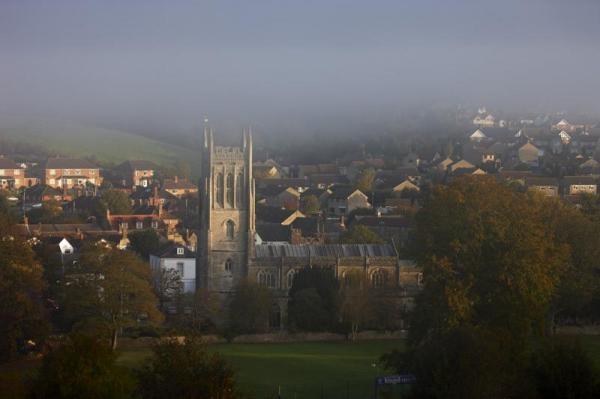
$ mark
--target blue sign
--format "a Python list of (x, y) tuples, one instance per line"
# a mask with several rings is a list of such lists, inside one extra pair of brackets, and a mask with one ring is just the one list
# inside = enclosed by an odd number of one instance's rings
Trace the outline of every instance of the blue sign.
[(416, 382), (416, 377), (412, 374), (400, 374), (402, 375), (397, 375), (378, 377), (376, 379), (376, 385), (402, 384), (412, 384)]

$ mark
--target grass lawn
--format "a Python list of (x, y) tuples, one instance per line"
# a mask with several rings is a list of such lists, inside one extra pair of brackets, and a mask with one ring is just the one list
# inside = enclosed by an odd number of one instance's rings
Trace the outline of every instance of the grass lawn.
[[(403, 341), (388, 341), (333, 342), (292, 343), (276, 344), (233, 344), (211, 345), (209, 349), (219, 352), (231, 362), (235, 369), (237, 380), (242, 391), (253, 394), (257, 399), (277, 397), (277, 391), (281, 388), (281, 398), (349, 398), (368, 398), (372, 396), (374, 377), (389, 374), (380, 367), (378, 359), (382, 354), (395, 348), (403, 348)], [(123, 365), (130, 367), (137, 367), (149, 353), (148, 349), (137, 348), (123, 351), (119, 361)]]

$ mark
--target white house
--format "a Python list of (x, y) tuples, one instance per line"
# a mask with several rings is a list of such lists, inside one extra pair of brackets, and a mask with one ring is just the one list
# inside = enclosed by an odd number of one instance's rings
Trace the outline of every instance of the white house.
[(183, 284), (183, 293), (194, 293), (196, 289), (196, 254), (185, 247), (180, 245), (174, 245), (156, 255), (150, 255), (150, 265), (153, 272), (157, 272), (160, 270), (175, 270), (179, 275)]

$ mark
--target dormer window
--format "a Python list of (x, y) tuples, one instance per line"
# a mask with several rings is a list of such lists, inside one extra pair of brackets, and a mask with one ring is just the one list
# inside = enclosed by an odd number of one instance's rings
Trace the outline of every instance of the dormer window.
[(178, 247), (177, 250), (177, 255), (184, 255), (184, 248), (182, 247)]

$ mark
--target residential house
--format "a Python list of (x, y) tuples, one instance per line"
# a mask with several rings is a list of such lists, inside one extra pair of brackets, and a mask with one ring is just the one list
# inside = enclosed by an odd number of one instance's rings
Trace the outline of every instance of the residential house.
[(488, 115), (484, 117), (482, 116), (484, 115), (480, 114), (473, 119), (473, 124), (482, 127), (492, 127), (496, 124), (495, 119), (495, 118), (492, 114), (488, 114)]
[(559, 196), (559, 183), (558, 179), (550, 177), (533, 176), (529, 176), (524, 178), (525, 185), (528, 190), (539, 192), (547, 196), (554, 197)]
[(563, 195), (595, 194), (597, 193), (597, 179), (592, 176), (565, 176), (563, 179)]
[[(156, 277), (158, 279), (162, 271), (169, 271), (176, 272), (180, 278), (182, 283), (184, 293), (194, 293), (196, 290), (196, 254), (183, 245), (173, 245), (165, 250), (155, 254), (150, 254), (150, 266)], [(227, 271), (227, 264), (224, 264), (225, 271)]]
[(518, 158), (519, 162), (535, 167), (539, 166), (539, 158), (544, 154), (541, 150), (530, 142), (528, 142), (521, 146), (518, 150)]
[(343, 216), (348, 214), (356, 209), (363, 208), (371, 208), (371, 204), (369, 203), (367, 195), (366, 195), (359, 190), (348, 186), (333, 186), (331, 189), (331, 193), (327, 200), (327, 210), (330, 215)]
[(261, 206), (257, 206), (255, 211), (256, 213), (257, 224), (260, 223), (274, 223), (282, 225), (289, 225), (294, 222), (297, 218), (304, 218), (305, 216), (303, 213), (297, 210), (293, 210), (277, 207)]
[(54, 188), (70, 189), (75, 188), (84, 188), (88, 183), (96, 186), (101, 184), (101, 179), (98, 167), (86, 160), (80, 159), (56, 157), (58, 158), (49, 158), (44, 166), (44, 170), (43, 183)]
[(0, 189), (17, 189), (25, 186), (25, 170), (11, 159), (4, 156), (0, 154)]
[(172, 179), (165, 179), (163, 186), (163, 190), (176, 197), (181, 198), (186, 195), (191, 194), (198, 194), (198, 187), (186, 179), (181, 179), (176, 176)]
[(260, 192), (264, 196), (265, 202), (267, 206), (282, 208), (293, 210), (299, 209), (300, 204), (300, 200), (301, 194), (295, 188), (291, 187), (280, 187), (272, 186)]
[(153, 183), (155, 176), (155, 172), (157, 168), (155, 164), (149, 161), (141, 160), (130, 160), (123, 163), (117, 167), (117, 171), (123, 180), (124, 186), (131, 187), (148, 187)]

